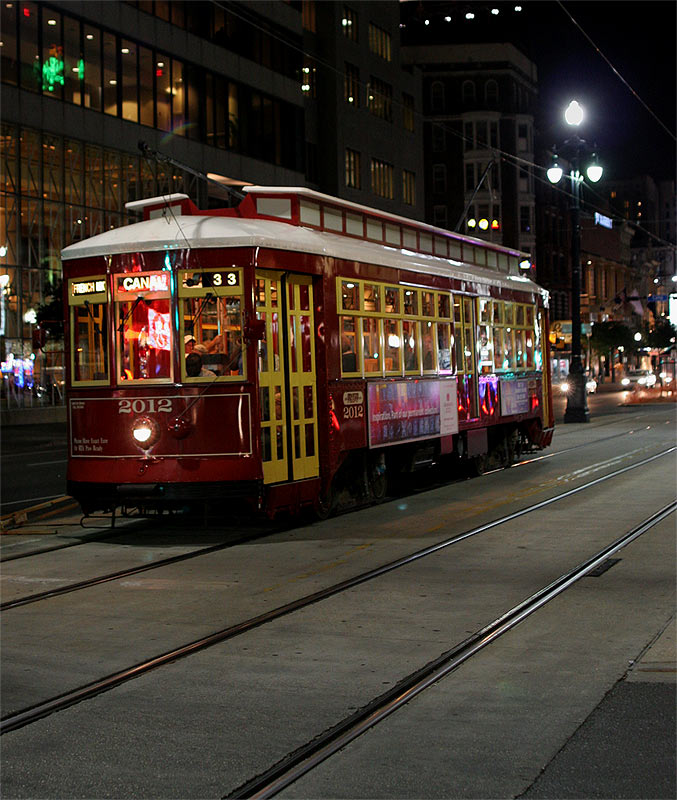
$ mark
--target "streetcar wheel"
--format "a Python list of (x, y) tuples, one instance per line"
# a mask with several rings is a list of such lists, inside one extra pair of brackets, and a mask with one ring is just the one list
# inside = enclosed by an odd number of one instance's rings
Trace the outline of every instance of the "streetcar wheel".
[(382, 502), (386, 496), (388, 484), (386, 466), (384, 458), (382, 454), (377, 461), (371, 464), (369, 472), (369, 489), (372, 501), (376, 503)]
[(489, 465), (489, 453), (482, 454), (472, 457), (471, 462), (471, 468), (473, 475), (480, 476), (487, 472)]
[(317, 520), (323, 521), (329, 518), (335, 509), (336, 503), (336, 495), (333, 489), (333, 485), (331, 485), (326, 493), (321, 493), (316, 499), (313, 508), (314, 514)]

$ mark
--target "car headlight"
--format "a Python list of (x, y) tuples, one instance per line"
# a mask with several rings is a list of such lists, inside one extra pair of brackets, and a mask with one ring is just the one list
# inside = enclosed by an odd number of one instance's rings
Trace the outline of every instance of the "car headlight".
[(638, 379), (638, 383), (641, 385), (643, 385), (647, 383), (647, 378), (643, 377), (641, 377)]
[(653, 386), (656, 382), (656, 376), (652, 374), (648, 376), (647, 375), (646, 382), (647, 386)]
[(145, 416), (136, 418), (132, 424), (132, 436), (135, 441), (142, 449), (147, 450), (151, 447), (158, 441), (160, 434), (159, 426), (156, 421), (149, 417)]
[(560, 386), (561, 392), (566, 394), (569, 390), (569, 384), (567, 383), (561, 383)]
[(630, 379), (628, 378), (623, 378), (621, 382), (622, 385), (624, 386), (628, 386), (630, 383)]

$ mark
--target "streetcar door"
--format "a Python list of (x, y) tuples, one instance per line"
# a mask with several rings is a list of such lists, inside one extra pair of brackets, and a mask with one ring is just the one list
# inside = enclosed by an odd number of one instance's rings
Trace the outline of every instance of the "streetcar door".
[(312, 280), (310, 276), (286, 275), (286, 307), (288, 359), (289, 410), (292, 475), (294, 480), (313, 477), (319, 474), (315, 353)]
[(312, 281), (310, 277), (261, 270), (256, 272), (256, 287), (255, 298), (257, 318), (265, 322), (265, 336), (258, 344), (257, 354), (260, 402), (261, 449), (265, 484), (317, 476), (320, 472), (317, 448), (317, 409)]
[(256, 271), (255, 300), (257, 318), (265, 322), (265, 331), (263, 339), (258, 342), (257, 362), (259, 385), (261, 448), (264, 483), (273, 483), (288, 480), (287, 440), (285, 429), (286, 407), (285, 374), (283, 368), (283, 349), (281, 341), (282, 300), (281, 273)]

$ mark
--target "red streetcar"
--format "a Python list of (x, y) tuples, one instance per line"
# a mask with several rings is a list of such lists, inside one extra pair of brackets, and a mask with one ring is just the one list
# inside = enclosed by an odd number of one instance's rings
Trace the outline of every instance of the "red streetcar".
[(414, 470), (448, 456), (451, 461), (470, 462), (477, 470), (509, 464), (524, 447), (541, 448), (551, 443), (553, 422), (548, 365), (547, 293), (526, 276), (524, 253), (300, 188), (250, 187), (238, 208), (204, 212), (181, 193), (127, 204), (144, 213), (144, 220), (72, 245), (63, 251), (67, 314), (69, 459), (68, 489), (87, 513), (101, 509), (148, 512), (240, 498), (269, 514), (310, 505), (322, 516), (346, 501), (381, 499), (390, 473)]

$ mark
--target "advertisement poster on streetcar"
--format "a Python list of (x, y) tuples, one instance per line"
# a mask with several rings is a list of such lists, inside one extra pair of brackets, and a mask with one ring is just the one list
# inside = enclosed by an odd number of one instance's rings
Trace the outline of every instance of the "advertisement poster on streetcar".
[(369, 383), (368, 395), (369, 447), (383, 446), (442, 435), (449, 435), (458, 431), (456, 385), (455, 381), (394, 381)]
[(530, 409), (529, 404), (528, 380), (500, 380), (500, 393), (501, 415), (506, 416), (528, 413)]

